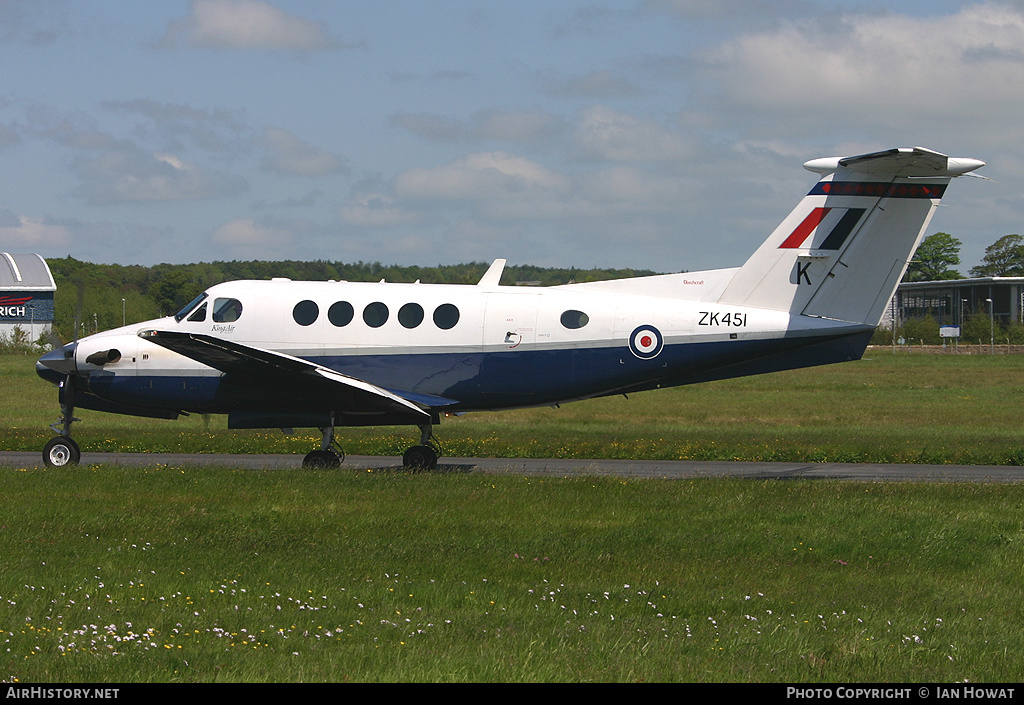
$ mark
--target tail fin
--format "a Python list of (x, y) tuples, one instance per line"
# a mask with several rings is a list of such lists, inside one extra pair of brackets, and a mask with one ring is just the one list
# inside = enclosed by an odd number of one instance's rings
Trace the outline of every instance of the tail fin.
[(734, 276), (719, 299), (721, 303), (759, 307), (876, 326), (951, 179), (985, 165), (978, 160), (955, 158), (919, 148), (898, 149), (852, 157), (817, 159), (803, 164), (807, 169), (825, 175)]

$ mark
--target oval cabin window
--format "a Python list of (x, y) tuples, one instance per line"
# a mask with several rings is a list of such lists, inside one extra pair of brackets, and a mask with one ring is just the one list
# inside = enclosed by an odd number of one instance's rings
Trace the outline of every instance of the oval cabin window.
[(387, 322), (389, 315), (389, 309), (383, 302), (374, 302), (365, 307), (363, 313), (363, 320), (369, 327), (378, 328), (382, 326)]
[(347, 326), (352, 320), (354, 316), (354, 307), (348, 302), (344, 301), (340, 301), (333, 304), (329, 309), (328, 314), (328, 318), (332, 325), (339, 327)]
[(409, 329), (417, 327), (422, 323), (424, 316), (423, 308), (419, 304), (413, 303), (407, 303), (401, 307), (398, 313), (398, 320), (402, 326)]
[(449, 304), (442, 304), (436, 308), (433, 314), (433, 320), (436, 326), (441, 329), (446, 330), (453, 328), (458, 323), (460, 316), (459, 310), (455, 305)]
[(293, 318), (295, 322), (302, 326), (308, 326), (315, 322), (319, 315), (319, 306), (314, 302), (307, 299), (296, 304), (293, 309)]
[(568, 329), (579, 329), (587, 325), (589, 321), (589, 316), (584, 312), (576, 310), (566, 310), (561, 316), (561, 324)]

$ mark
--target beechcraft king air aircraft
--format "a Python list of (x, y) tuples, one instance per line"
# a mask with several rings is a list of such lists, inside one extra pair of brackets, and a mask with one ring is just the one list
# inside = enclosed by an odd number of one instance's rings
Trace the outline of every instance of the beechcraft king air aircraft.
[(44, 355), (37, 363), (38, 375), (58, 385), (62, 414), (42, 455), (51, 467), (77, 463), (81, 454), (71, 435), (74, 407), (172, 420), (185, 413), (227, 414), (229, 428), (319, 428), (323, 435), (321, 447), (305, 456), (306, 466), (335, 467), (340, 461), (334, 434), (338, 426), (411, 425), (421, 429), (420, 443), (405, 452), (405, 465), (420, 469), (435, 467), (438, 455), (431, 433), (441, 414), (535, 406), (850, 360), (860, 358), (951, 179), (982, 167), (985, 163), (913, 147), (844, 158), (813, 159), (803, 166), (823, 176), (745, 264), (737, 268), (538, 288), (499, 286), (504, 260), (496, 260), (477, 285), (271, 281), (234, 281), (213, 286), (172, 317), (144, 322), (89, 336)]

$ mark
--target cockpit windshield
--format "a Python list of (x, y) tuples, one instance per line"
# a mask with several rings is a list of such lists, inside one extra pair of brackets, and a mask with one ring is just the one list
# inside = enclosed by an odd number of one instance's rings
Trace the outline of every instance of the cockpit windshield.
[(176, 322), (180, 322), (196, 307), (205, 299), (208, 297), (208, 293), (203, 292), (180, 310), (174, 317)]

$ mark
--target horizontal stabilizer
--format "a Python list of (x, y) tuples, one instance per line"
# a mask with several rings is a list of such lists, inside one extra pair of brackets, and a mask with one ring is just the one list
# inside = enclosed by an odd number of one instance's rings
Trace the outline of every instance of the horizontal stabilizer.
[(850, 157), (832, 157), (808, 161), (803, 165), (807, 170), (822, 174), (829, 174), (842, 168), (864, 174), (878, 174), (890, 177), (922, 177), (938, 176), (953, 177), (963, 175), (985, 165), (983, 161), (966, 158), (952, 158), (937, 152), (918, 147), (912, 148), (899, 148)]

